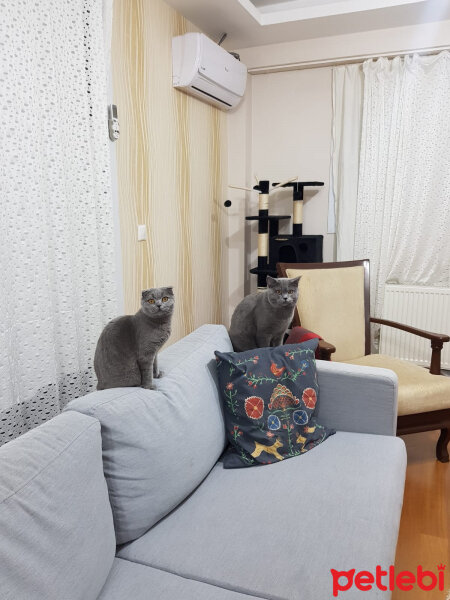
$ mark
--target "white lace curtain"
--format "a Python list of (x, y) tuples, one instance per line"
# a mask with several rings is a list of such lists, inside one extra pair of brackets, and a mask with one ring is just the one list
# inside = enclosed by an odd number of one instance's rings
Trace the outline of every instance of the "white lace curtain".
[(370, 60), (361, 65), (340, 66), (334, 70), (334, 113), (333, 184), (336, 203), (337, 260), (369, 258), (371, 262), (371, 297), (372, 315), (381, 316), (385, 283), (450, 287), (450, 53), (443, 52), (437, 55), (422, 57), (415, 55), (402, 58)]
[(91, 361), (98, 335), (106, 321), (116, 314), (116, 287), (114, 273), (114, 244), (106, 112), (106, 83), (101, 0), (15, 0), (2, 4), (0, 24), (0, 101), (2, 120), (0, 177), (0, 443), (7, 441), (54, 415), (72, 398), (92, 391), (95, 381)]

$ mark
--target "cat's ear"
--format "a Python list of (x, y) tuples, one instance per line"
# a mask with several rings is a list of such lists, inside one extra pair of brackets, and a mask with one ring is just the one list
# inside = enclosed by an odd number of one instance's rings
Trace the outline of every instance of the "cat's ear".
[(172, 295), (173, 295), (173, 287), (171, 286), (167, 287), (163, 287), (162, 290), (166, 293)]
[(297, 277), (289, 279), (289, 284), (292, 285), (298, 286), (298, 284), (301, 278), (301, 276), (297, 276)]
[(278, 282), (277, 283), (277, 279), (274, 278), (269, 275), (267, 275), (266, 280), (267, 286), (268, 288), (272, 288), (276, 286)]
[(146, 290), (143, 290), (141, 295), (142, 299), (146, 299), (150, 291), (150, 289)]

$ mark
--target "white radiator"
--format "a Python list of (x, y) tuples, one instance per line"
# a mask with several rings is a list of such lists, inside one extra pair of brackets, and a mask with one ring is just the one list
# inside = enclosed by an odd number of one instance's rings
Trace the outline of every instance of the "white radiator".
[[(432, 332), (450, 334), (450, 288), (437, 288), (395, 285), (386, 285), (384, 301), (383, 318), (391, 320)], [(431, 357), (431, 341), (390, 327), (381, 326), (380, 341), (380, 353), (410, 361), (423, 365), (429, 365)], [(441, 354), (441, 368), (450, 370), (450, 342), (444, 344), (443, 350)]]

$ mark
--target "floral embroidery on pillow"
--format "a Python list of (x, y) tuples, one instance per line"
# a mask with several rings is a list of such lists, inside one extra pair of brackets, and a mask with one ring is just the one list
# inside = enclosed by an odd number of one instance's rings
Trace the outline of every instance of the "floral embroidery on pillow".
[[(259, 349), (240, 353), (226, 353), (216, 352), (219, 381), (223, 399), (226, 431), (230, 446), (224, 457), (224, 467), (229, 468), (272, 463), (303, 454), (318, 445), (335, 432), (318, 424), (314, 414), (318, 400), (318, 387), (314, 353), (317, 340), (311, 340), (302, 344)], [(253, 395), (250, 390), (258, 390)]]

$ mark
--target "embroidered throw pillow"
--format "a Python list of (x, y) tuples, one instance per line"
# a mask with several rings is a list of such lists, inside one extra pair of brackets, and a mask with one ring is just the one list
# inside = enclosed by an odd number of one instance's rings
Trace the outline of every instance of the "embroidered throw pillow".
[(232, 468), (274, 463), (287, 458), (301, 455), (319, 444), (335, 431), (318, 424), (314, 416), (319, 392), (316, 373), (315, 350), (319, 340), (315, 339), (302, 343), (269, 348), (260, 348), (239, 353), (233, 352), (216, 352), (219, 386), (224, 408), (226, 432), (230, 445), (223, 458), (224, 468)]

